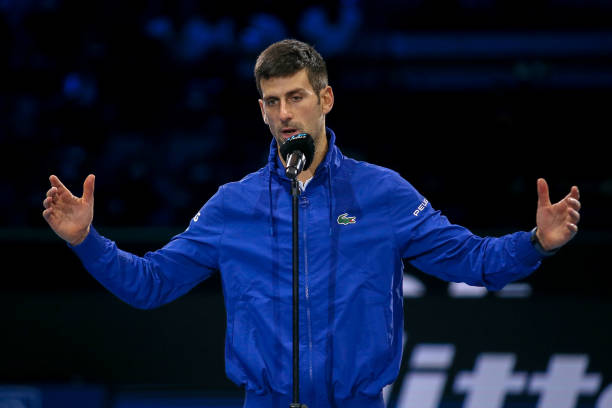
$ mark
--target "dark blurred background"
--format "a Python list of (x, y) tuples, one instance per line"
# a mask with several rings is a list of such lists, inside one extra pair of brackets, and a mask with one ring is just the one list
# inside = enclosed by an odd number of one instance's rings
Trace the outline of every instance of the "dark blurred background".
[[(608, 258), (612, 245), (612, 174), (608, 146), (612, 90), (612, 2), (608, 0), (448, 0), (293, 2), (262, 1), (253, 3), (178, 1), (87, 2), (52, 0), (0, 0), (0, 151), (0, 244), (4, 262), (0, 300), (4, 328), (0, 348), (0, 389), (0, 407), (67, 406), (66, 399), (80, 406), (126, 407), (189, 404), (239, 407), (242, 392), (224, 377), (223, 349), (225, 317), (219, 279), (216, 275), (179, 300), (154, 311), (136, 311), (116, 298), (90, 277), (64, 243), (50, 231), (40, 213), (50, 174), (55, 174), (78, 196), (86, 175), (96, 173), (94, 225), (122, 248), (140, 254), (159, 247), (186, 227), (190, 219), (223, 182), (235, 181), (265, 165), (271, 135), (261, 119), (252, 71), (257, 54), (273, 41), (293, 37), (313, 44), (326, 59), (336, 102), (326, 122), (337, 133), (337, 144), (346, 155), (397, 170), (451, 220), (485, 236), (530, 229), (535, 225), (536, 178), (548, 180), (552, 202), (562, 199), (573, 185), (579, 185), (583, 207), (579, 235), (538, 271), (506, 293), (463, 292), (407, 266), (406, 285), (406, 360), (418, 344), (452, 344), (456, 353), (441, 403), (460, 404), (464, 399), (453, 386), (453, 373), (471, 369), (477, 356), (486, 351), (513, 353), (524, 371), (545, 371), (557, 353), (585, 356), (600, 379), (596, 390), (577, 397), (582, 406), (612, 407), (612, 352), (612, 305)], [(399, 385), (393, 385), (386, 397), (390, 405), (410, 406)], [(506, 402), (545, 407), (534, 393), (523, 392)], [(429, 318), (437, 313), (454, 324), (466, 325), (440, 332), (440, 321)], [(492, 332), (478, 330), (497, 312)], [(405, 361), (398, 382), (408, 377), (409, 363)], [(74, 395), (82, 389), (86, 404)]]

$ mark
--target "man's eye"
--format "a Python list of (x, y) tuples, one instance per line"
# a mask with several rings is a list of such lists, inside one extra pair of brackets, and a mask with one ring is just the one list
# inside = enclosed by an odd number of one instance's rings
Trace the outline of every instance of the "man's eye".
[(277, 102), (278, 101), (274, 99), (270, 99), (266, 101), (266, 105), (268, 106), (272, 106), (276, 104)]
[(297, 96), (292, 96), (292, 101), (297, 102), (301, 100), (302, 100), (302, 96), (296, 95)]

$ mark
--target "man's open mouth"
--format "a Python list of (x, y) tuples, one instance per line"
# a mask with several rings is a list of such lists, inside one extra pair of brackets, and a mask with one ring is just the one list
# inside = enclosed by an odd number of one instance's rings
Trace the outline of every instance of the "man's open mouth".
[(285, 140), (294, 135), (299, 133), (300, 132), (298, 129), (294, 128), (282, 128), (281, 131), (281, 133), (283, 137)]

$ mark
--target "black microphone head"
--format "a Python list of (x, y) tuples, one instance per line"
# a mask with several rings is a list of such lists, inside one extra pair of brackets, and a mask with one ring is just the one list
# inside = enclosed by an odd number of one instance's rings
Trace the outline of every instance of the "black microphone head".
[(297, 150), (301, 151), (305, 157), (305, 162), (303, 170), (307, 170), (312, 163), (315, 149), (313, 137), (307, 133), (299, 133), (292, 136), (285, 141), (280, 147), (280, 152), (286, 163), (288, 160), (288, 156), (293, 152)]

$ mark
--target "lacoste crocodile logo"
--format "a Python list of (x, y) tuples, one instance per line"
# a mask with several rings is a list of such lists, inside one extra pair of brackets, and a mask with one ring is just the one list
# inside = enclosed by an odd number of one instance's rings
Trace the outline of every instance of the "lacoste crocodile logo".
[(348, 216), (348, 213), (345, 213), (338, 216), (337, 220), (338, 224), (343, 225), (352, 224), (356, 223), (356, 217), (352, 216)]

